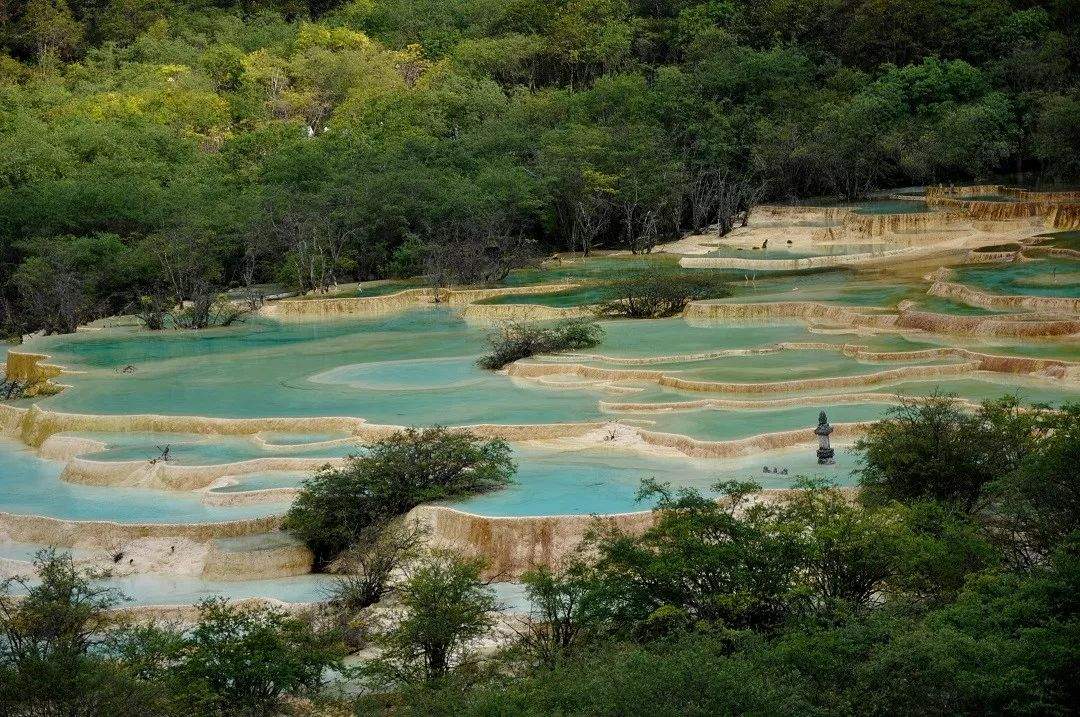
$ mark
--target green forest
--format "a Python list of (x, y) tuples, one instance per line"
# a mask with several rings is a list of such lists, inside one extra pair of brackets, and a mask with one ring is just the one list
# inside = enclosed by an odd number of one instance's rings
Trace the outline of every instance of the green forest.
[(227, 290), (272, 284), (290, 291), (324, 290), (341, 282), (425, 274), (441, 284), (491, 284), (545, 251), (621, 247), (644, 253), (660, 242), (746, 213), (757, 201), (822, 196), (857, 199), (878, 188), (1009, 176), (1044, 185), (1080, 177), (1080, 18), (1072, 0), (713, 0), (334, 0), (268, 2), (251, 0), (0, 0), (0, 325), (11, 338), (39, 330), (55, 334), (103, 316), (134, 312), (156, 329), (178, 301), (189, 308), (173, 322), (192, 329), (232, 320), (217, 297)]

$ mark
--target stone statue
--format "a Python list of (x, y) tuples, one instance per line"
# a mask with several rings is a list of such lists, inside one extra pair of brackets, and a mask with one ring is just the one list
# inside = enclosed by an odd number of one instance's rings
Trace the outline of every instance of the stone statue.
[(818, 425), (814, 432), (818, 436), (819, 442), (819, 447), (817, 451), (818, 465), (831, 465), (835, 463), (834, 457), (835, 453), (830, 444), (829, 435), (834, 431), (833, 427), (829, 424), (825, 411), (821, 411), (819, 415)]

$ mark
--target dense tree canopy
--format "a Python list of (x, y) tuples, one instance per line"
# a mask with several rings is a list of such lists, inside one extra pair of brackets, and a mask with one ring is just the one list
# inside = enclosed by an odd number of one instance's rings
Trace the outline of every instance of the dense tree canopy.
[[(1020, 169), (1048, 181), (1077, 175), (1080, 26), (1067, 1), (919, 0), (914, 2), (623, 0), (221, 0), (6, 0), (0, 4), (0, 279), (6, 332), (68, 331), (74, 323), (110, 313), (185, 300), (208, 305), (223, 288), (271, 281), (307, 292), (348, 280), (423, 273), (425, 254), (445, 254), (447, 242), (489, 260), (480, 270), (447, 277), (450, 281), (498, 281), (508, 249), (533, 244), (587, 250), (596, 244), (644, 250), (685, 230), (730, 223), (755, 199), (831, 194), (853, 197), (884, 185), (974, 179)], [(44, 273), (60, 277), (55, 287), (41, 286)]]

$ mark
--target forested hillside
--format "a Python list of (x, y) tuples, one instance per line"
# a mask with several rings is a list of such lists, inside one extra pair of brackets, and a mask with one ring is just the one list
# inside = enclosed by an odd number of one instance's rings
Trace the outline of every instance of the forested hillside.
[(1069, 180), (1080, 174), (1080, 19), (1073, 0), (864, 0), (656, 0), (391, 0), (247, 2), (184, 0), (0, 0), (0, 318), (9, 336), (33, 330), (67, 331), (86, 320), (127, 310), (155, 317), (179, 299), (208, 306), (222, 289), (271, 281), (302, 292), (344, 281), (423, 273), (434, 262), (447, 283), (497, 282), (524, 254), (600, 244), (645, 251), (661, 241), (726, 218), (762, 199), (832, 195), (857, 198), (878, 187), (967, 180), (1023, 171), (1029, 181)]

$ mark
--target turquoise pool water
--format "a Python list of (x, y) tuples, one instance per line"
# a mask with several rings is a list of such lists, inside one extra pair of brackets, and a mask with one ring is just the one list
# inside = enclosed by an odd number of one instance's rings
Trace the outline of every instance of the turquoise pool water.
[[(770, 453), (744, 460), (728, 461), (698, 460), (635, 455), (631, 453), (593, 450), (570, 453), (547, 451), (524, 451), (520, 453), (520, 465), (515, 484), (502, 490), (446, 504), (473, 513), (496, 516), (523, 516), (557, 514), (600, 514), (648, 510), (652, 505), (636, 501), (636, 495), (642, 479), (653, 478), (677, 487), (695, 487), (710, 495), (710, 488), (718, 481), (735, 479), (756, 481), (765, 487), (789, 487), (798, 475), (823, 476), (839, 484), (851, 484), (854, 456), (842, 447), (837, 452), (837, 466), (817, 466), (814, 449)], [(765, 466), (787, 468), (788, 475), (766, 474), (761, 471)]]
[[(595, 401), (573, 394), (541, 392), (511, 384), (502, 376), (482, 370), (472, 364), (484, 347), (487, 328), (467, 325), (451, 308), (420, 309), (384, 318), (294, 325), (260, 321), (201, 339), (192, 335), (117, 333), (54, 337), (37, 343), (35, 348), (53, 354), (56, 362), (87, 372), (69, 377), (74, 388), (42, 402), (44, 406), (75, 412), (126, 413), (161, 413), (239, 417), (274, 416), (359, 416), (381, 423), (431, 424), (433, 415), (445, 423), (460, 424), (480, 422), (524, 423), (587, 419), (595, 414)], [(134, 374), (120, 374), (115, 369), (132, 362), (138, 367)], [(410, 382), (414, 390), (403, 390)]]
[[(53, 353), (57, 362), (87, 372), (64, 378), (74, 387), (41, 403), (57, 410), (93, 413), (167, 413), (234, 417), (352, 415), (380, 423), (405, 424), (534, 423), (601, 420), (596, 392), (549, 389), (478, 369), (473, 362), (482, 349), (487, 328), (463, 323), (451, 309), (438, 308), (412, 311), (392, 317), (302, 326), (260, 322), (208, 336), (205, 355), (192, 362), (199, 345), (191, 335), (109, 332), (38, 340), (27, 347)], [(636, 357), (758, 347), (778, 342), (854, 342), (879, 350), (911, 350), (949, 343), (934, 337), (823, 335), (798, 324), (760, 324), (666, 319), (650, 321), (606, 321), (604, 342), (588, 353)], [(162, 441), (172, 444), (172, 455), (180, 462), (209, 463), (272, 455), (337, 457), (356, 449), (349, 445), (304, 449), (305, 436), (265, 437), (280, 447), (266, 449), (247, 439), (124, 434), (107, 438), (111, 449), (95, 458), (119, 460), (152, 458)], [(832, 352), (788, 352), (666, 365), (698, 380), (761, 381), (853, 374), (881, 370), (882, 365), (855, 361)], [(977, 350), (1070, 358), (1080, 353), (1073, 342), (966, 341)], [(805, 291), (793, 292), (800, 298), (838, 288), (837, 279), (806, 276)], [(848, 291), (874, 291), (875, 282), (851, 281)], [(647, 385), (639, 396), (643, 401), (667, 392)], [(132, 363), (138, 366), (134, 374), (119, 374), (114, 368)], [(329, 439), (326, 434), (312, 434), (312, 442)]]
[(883, 199), (885, 200), (876, 200), (856, 205), (854, 209), (857, 214), (898, 214), (921, 213), (930, 211), (930, 207), (925, 202), (917, 201)]
[(729, 285), (734, 291), (734, 296), (725, 301), (733, 303), (750, 303), (784, 301), (826, 301), (852, 307), (894, 307), (900, 300), (917, 298), (925, 294), (926, 287), (918, 278), (902, 278), (887, 274), (881, 275), (863, 274), (847, 270), (840, 269), (795, 275), (789, 274), (777, 275), (760, 272), (744, 271), (738, 280)]
[(486, 374), (476, 369), (476, 355), (430, 359), (409, 359), (359, 363), (342, 366), (311, 376), (309, 380), (314, 383), (336, 385), (371, 391), (426, 391), (463, 388), (483, 384)]
[[(575, 391), (554, 391), (506, 380), (504, 376), (479, 369), (472, 363), (483, 347), (486, 328), (467, 325), (448, 309), (427, 309), (378, 320), (338, 322), (323, 328), (260, 323), (208, 338), (207, 353), (198, 361), (190, 360), (198, 344), (184, 336), (119, 333), (50, 338), (33, 347), (53, 354), (57, 362), (87, 372), (64, 378), (74, 387), (42, 402), (44, 406), (67, 411), (95, 413), (167, 413), (234, 417), (352, 415), (382, 423), (427, 425), (435, 420), (452, 425), (475, 423), (538, 423), (600, 419), (595, 396)], [(647, 356), (658, 352), (688, 353), (729, 348), (749, 348), (779, 341), (818, 341), (822, 338), (800, 326), (695, 326), (678, 319), (651, 321), (605, 321), (606, 339), (595, 351), (628, 356)], [(180, 448), (204, 463), (218, 455), (232, 457), (274, 454), (236, 441), (198, 441)], [(156, 443), (148, 440), (104, 457), (143, 459)], [(119, 374), (114, 368), (135, 362), (135, 374)], [(340, 455), (340, 450), (313, 449), (316, 455)], [(303, 455), (294, 449), (285, 455)]]
[(86, 454), (86, 458), (97, 461), (125, 461), (148, 460), (159, 457), (166, 446), (169, 450), (169, 462), (181, 465), (210, 465), (276, 456), (293, 457), (337, 457), (362, 452), (362, 448), (354, 442), (304, 449), (301, 442), (281, 444), (280, 448), (265, 448), (249, 437), (211, 436), (177, 433), (111, 433), (79, 432), (67, 434), (101, 441), (107, 444), (106, 450)]
[[(862, 362), (833, 351), (816, 351), (784, 351), (775, 353), (726, 357), (704, 361), (678, 362), (650, 365), (650, 369), (660, 370), (686, 380), (697, 381), (747, 383), (782, 381), (868, 374), (896, 367), (899, 363)], [(907, 362), (903, 365), (943, 364), (959, 362), (959, 359), (939, 358)], [(593, 365), (610, 366), (615, 365), (599, 362)]]
[(1026, 404), (1038, 402), (1058, 406), (1065, 402), (1080, 402), (1080, 389), (1074, 387), (1068, 388), (1059, 384), (1052, 384), (1029, 377), (1003, 374), (994, 374), (977, 377), (925, 382), (904, 382), (890, 386), (887, 392), (916, 397), (936, 392), (944, 394), (953, 394), (975, 401), (991, 400), (999, 398), (1006, 394), (1015, 394)]
[[(205, 335), (111, 331), (34, 340), (27, 348), (54, 354), (56, 362), (87, 372), (66, 377), (73, 388), (41, 402), (47, 407), (86, 413), (169, 413), (220, 416), (349, 415), (395, 424), (538, 423), (611, 420), (599, 407), (599, 400), (644, 402), (697, 400), (709, 396), (640, 383), (631, 394), (611, 393), (602, 388), (556, 390), (478, 369), (474, 364), (488, 329), (463, 322), (452, 309), (438, 307), (379, 318), (298, 325), (259, 321)], [(279, 512), (283, 506), (261, 505), (224, 508), (202, 505), (198, 496), (145, 490), (66, 485), (57, 480), (61, 468), (8, 442), (0, 446), (0, 485), (5, 491), (2, 509), (71, 518), (166, 522), (220, 520)], [(941, 337), (861, 336), (817, 334), (798, 324), (730, 324), (667, 319), (651, 321), (606, 321), (604, 343), (588, 353), (634, 357), (758, 347), (778, 342), (852, 342), (888, 352), (949, 344)], [(503, 497), (484, 497), (495, 506), (517, 494), (533, 513), (631, 508), (628, 498), (648, 462), (631, 455), (597, 461), (579, 456), (562, 468), (557, 457), (521, 454), (521, 478), (529, 485), (562, 485), (565, 490), (530, 496), (516, 487)], [(268, 448), (247, 437), (212, 437), (177, 434), (82, 434), (107, 442), (108, 449), (91, 457), (101, 460), (144, 460), (158, 455), (157, 446), (169, 444), (171, 458), (182, 464), (222, 463), (264, 456), (335, 457), (359, 450), (354, 444), (305, 448), (304, 443), (339, 439), (340, 433), (267, 434)], [(653, 365), (694, 380), (757, 382), (869, 373), (898, 365), (860, 362), (831, 351), (788, 351), (780, 353)], [(619, 417), (647, 428), (717, 440), (814, 425), (817, 407), (762, 411), (704, 411)], [(997, 376), (991, 378), (906, 383), (869, 390), (923, 394), (938, 388), (976, 399), (995, 397), (1014, 389), (1031, 400), (1059, 402), (1078, 395), (1043, 380)], [(907, 291), (886, 279), (836, 273), (783, 278), (782, 282), (802, 282), (801, 295), (849, 291)], [(1080, 353), (1074, 342), (973, 341), (963, 344), (982, 351), (1069, 357)], [(885, 412), (883, 405), (867, 404), (829, 408), (833, 421), (872, 420)], [(295, 484), (297, 475), (265, 474), (245, 477), (235, 491)], [(683, 476), (687, 484), (702, 484), (714, 470), (685, 465), (654, 468)], [(591, 474), (603, 475), (612, 493), (603, 499), (584, 479)], [(116, 367), (134, 363), (134, 374), (118, 374)]]
[(59, 518), (79, 520), (109, 520), (127, 523), (155, 522), (159, 523), (224, 521), (255, 517), (283, 512), (286, 506), (275, 504), (229, 507), (204, 506), (197, 494), (168, 492), (138, 488), (122, 488), (75, 485), (63, 482), (59, 478), (63, 466), (60, 462), (43, 460), (17, 442), (0, 437), (0, 510), (13, 513), (45, 515)]
[[(1070, 298), (1080, 298), (1080, 261), (1067, 259), (1047, 258), (1034, 261), (991, 265), (978, 265), (956, 268), (954, 272), (955, 281), (1000, 294), (1018, 294), (1036, 296), (1058, 296)], [(1060, 285), (1038, 285), (1040, 279), (1057, 283), (1061, 280)]]
[(884, 415), (888, 407), (884, 404), (829, 405), (763, 410), (700, 410), (665, 413), (633, 415), (633, 418), (642, 418), (656, 421), (647, 428), (655, 431), (687, 435), (704, 440), (729, 440), (762, 433), (810, 428), (816, 425), (819, 410), (826, 410), (830, 421), (835, 423), (876, 420)]
[[(73, 388), (40, 401), (44, 407), (73, 412), (182, 414), (230, 417), (355, 415), (380, 424), (542, 423), (610, 420), (705, 440), (731, 440), (761, 433), (813, 427), (822, 408), (834, 423), (875, 420), (890, 410), (884, 404), (823, 405), (759, 410), (701, 410), (613, 415), (600, 410), (599, 401), (650, 403), (702, 400), (711, 394), (673, 390), (645, 382), (619, 382), (629, 393), (602, 386), (556, 389), (476, 368), (489, 327), (465, 323), (455, 309), (439, 306), (375, 318), (285, 324), (254, 317), (243, 325), (199, 333), (152, 333), (120, 329), (31, 340), (25, 349), (52, 354), (55, 362), (83, 372), (63, 377)], [(479, 514), (516, 516), (626, 512), (650, 508), (635, 499), (642, 478), (650, 478), (708, 491), (720, 479), (754, 479), (769, 487), (787, 487), (800, 475), (821, 475), (840, 484), (852, 484), (856, 458), (846, 446), (838, 446), (836, 467), (818, 467), (812, 447), (723, 461), (642, 455), (625, 449), (556, 450), (528, 444), (514, 448), (519, 468), (514, 486), (450, 504)], [(62, 464), (43, 460), (13, 441), (0, 440), (0, 510), (72, 519), (132, 522), (196, 522), (230, 520), (281, 513), (286, 503), (230, 507), (206, 506), (201, 494), (72, 485), (59, 481)], [(604, 343), (584, 353), (634, 358), (760, 347), (779, 342), (858, 343), (879, 351), (909, 351), (938, 345), (962, 345), (984, 352), (1080, 359), (1079, 342), (817, 334), (798, 322), (767, 324), (667, 319), (652, 321), (604, 321)], [(767, 272), (716, 271), (711, 274), (732, 282), (733, 302), (821, 300), (868, 310), (912, 299), (930, 310), (968, 315), (990, 313), (926, 295), (921, 269), (869, 271), (834, 270), (780, 275)], [(93, 460), (148, 460), (168, 444), (172, 461), (182, 465), (221, 463), (271, 456), (333, 458), (362, 450), (357, 445), (308, 446), (345, 437), (325, 430), (309, 434), (264, 433), (262, 439), (165, 433), (84, 433), (108, 445)], [(832, 351), (808, 350), (644, 365), (695, 380), (749, 383), (863, 374), (903, 365), (861, 362)], [(211, 595), (272, 597), (293, 602), (323, 599), (328, 579), (314, 576), (266, 581), (222, 582), (144, 574), (113, 581), (139, 604), (189, 603)], [(606, 299), (604, 283), (650, 267), (674, 268), (677, 256), (591, 257), (511, 273), (509, 286), (583, 280), (594, 284), (556, 294), (499, 298), (492, 302), (572, 306)], [(1080, 390), (1033, 378), (987, 374), (959, 379), (902, 382), (886, 386), (849, 390), (923, 395), (936, 391), (983, 401), (1013, 391), (1029, 402), (1080, 400)], [(1077, 271), (1078, 262), (1050, 259), (1024, 264), (959, 268), (957, 280), (1002, 293), (1077, 296), (1080, 286), (1039, 286), (1039, 277)], [(299, 485), (308, 471), (264, 471), (237, 477), (238, 484), (214, 489), (223, 493)], [(924, 211), (922, 203), (879, 201), (860, 206), (857, 212), (880, 213)], [(0, 543), (0, 558), (28, 560), (38, 546)], [(766, 252), (733, 251), (733, 256), (790, 258), (798, 253), (779, 246)], [(359, 295), (385, 294), (412, 285), (399, 282), (364, 288)], [(821, 247), (822, 253), (873, 251), (873, 246)], [(617, 361), (580, 357), (584, 363), (630, 369)], [(846, 391), (825, 389), (801, 393), (810, 396)], [(763, 466), (787, 469), (787, 475), (762, 471)], [(520, 603), (520, 587), (505, 594)], [(133, 374), (117, 370), (131, 364)]]

